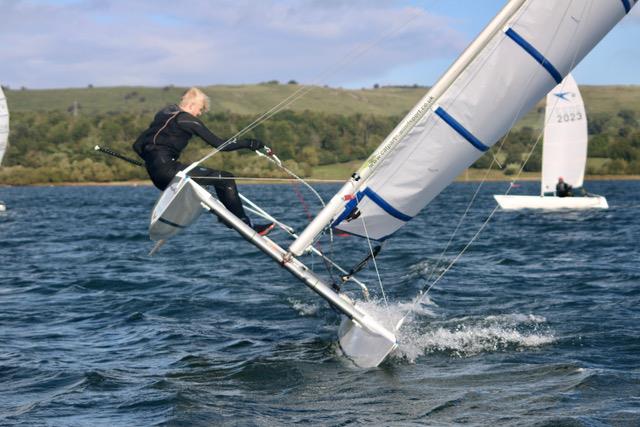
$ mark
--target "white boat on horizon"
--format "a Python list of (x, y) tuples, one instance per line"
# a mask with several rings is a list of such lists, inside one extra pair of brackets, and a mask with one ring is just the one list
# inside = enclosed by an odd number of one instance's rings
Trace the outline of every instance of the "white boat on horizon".
[[(587, 156), (588, 135), (586, 114), (582, 98), (574, 78), (570, 74), (546, 96), (545, 122), (543, 146), (542, 171), (540, 195), (493, 195), (502, 209), (508, 210), (531, 209), (608, 209), (608, 204), (605, 197), (587, 193), (583, 188)], [(560, 178), (572, 186), (579, 195), (561, 197), (556, 194), (556, 186)]]

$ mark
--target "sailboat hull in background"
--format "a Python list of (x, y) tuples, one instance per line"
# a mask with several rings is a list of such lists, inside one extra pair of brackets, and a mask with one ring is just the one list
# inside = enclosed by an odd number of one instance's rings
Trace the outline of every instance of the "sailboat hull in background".
[(539, 209), (550, 210), (573, 209), (608, 209), (608, 204), (606, 198), (601, 196), (579, 197), (532, 196), (510, 195), (494, 195), (495, 199), (503, 210)]

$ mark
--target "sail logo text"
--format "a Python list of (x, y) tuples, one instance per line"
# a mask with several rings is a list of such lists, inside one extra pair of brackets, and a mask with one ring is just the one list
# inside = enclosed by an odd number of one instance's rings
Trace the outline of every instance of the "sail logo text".
[(373, 167), (394, 148), (425, 115), (434, 103), (434, 97), (430, 97), (416, 109), (414, 114), (403, 123), (399, 131), (395, 133), (393, 137), (383, 146), (378, 151), (373, 153), (367, 162), (368, 167)]

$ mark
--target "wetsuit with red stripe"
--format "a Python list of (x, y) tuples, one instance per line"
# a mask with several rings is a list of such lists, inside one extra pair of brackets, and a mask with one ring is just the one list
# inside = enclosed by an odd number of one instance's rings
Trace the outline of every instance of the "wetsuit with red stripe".
[[(161, 190), (166, 189), (177, 172), (189, 166), (178, 162), (180, 154), (186, 147), (193, 136), (198, 136), (211, 146), (218, 148), (225, 142), (214, 134), (196, 117), (182, 110), (176, 105), (170, 105), (157, 113), (148, 129), (141, 134), (133, 145), (134, 151), (144, 159), (147, 171), (154, 185)], [(202, 185), (210, 185), (214, 186), (218, 198), (233, 214), (250, 224), (242, 205), (232, 173), (201, 167), (197, 167), (188, 173), (197, 182)], [(225, 145), (221, 151), (231, 151), (241, 149), (256, 149), (251, 140), (241, 140)]]

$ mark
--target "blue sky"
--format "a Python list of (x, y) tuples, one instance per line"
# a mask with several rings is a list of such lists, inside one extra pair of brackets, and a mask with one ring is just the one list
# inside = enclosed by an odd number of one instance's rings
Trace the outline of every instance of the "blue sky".
[[(129, 85), (162, 86), (172, 84), (183, 86), (195, 85), (256, 83), (273, 79), (354, 88), (393, 84), (431, 85), (504, 4), (504, 0), (140, 0), (0, 0), (0, 83), (13, 87), (44, 88)], [(640, 7), (636, 7), (578, 67), (574, 73), (579, 84), (640, 84)]]

